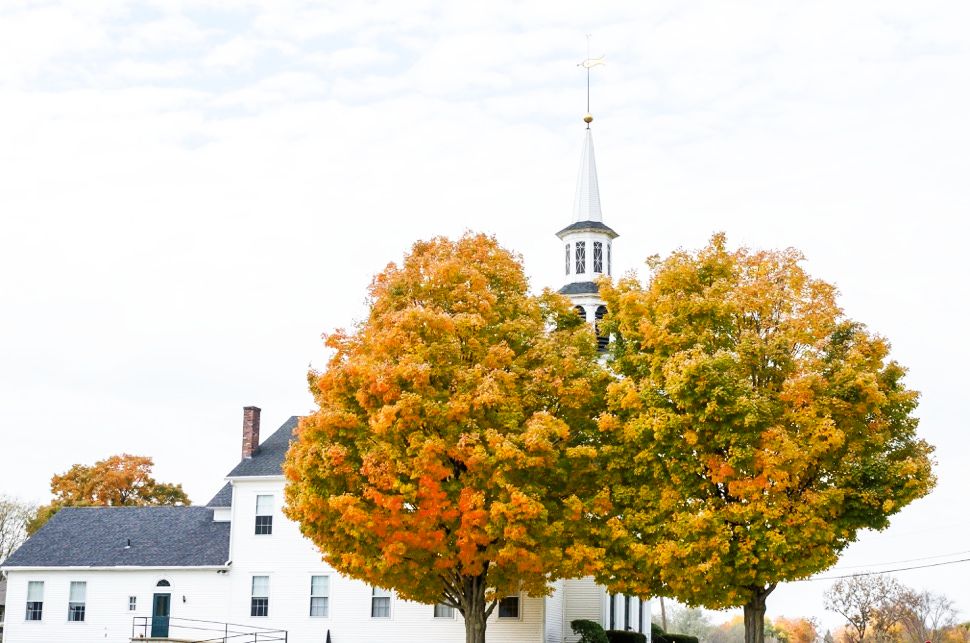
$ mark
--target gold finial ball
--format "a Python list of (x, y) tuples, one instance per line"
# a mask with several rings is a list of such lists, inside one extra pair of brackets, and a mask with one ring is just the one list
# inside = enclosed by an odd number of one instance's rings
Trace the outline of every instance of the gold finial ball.
[(584, 122), (588, 124), (592, 122), (593, 120), (593, 116), (589, 113), (587, 113), (583, 118)]

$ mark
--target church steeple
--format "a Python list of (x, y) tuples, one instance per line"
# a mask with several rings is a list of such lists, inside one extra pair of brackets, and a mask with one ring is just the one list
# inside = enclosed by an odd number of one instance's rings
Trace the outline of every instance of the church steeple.
[[(577, 309), (593, 325), (606, 314), (605, 302), (600, 298), (596, 281), (600, 276), (612, 276), (612, 241), (620, 235), (603, 223), (597, 172), (590, 125), (592, 118), (588, 113), (584, 119), (587, 124), (573, 211), (573, 223), (556, 233), (564, 245), (564, 274), (566, 282), (559, 292), (569, 297)], [(601, 336), (599, 348), (604, 349), (608, 340)]]
[[(587, 124), (585, 140), (581, 160), (579, 176), (577, 183), (573, 211), (573, 222), (586, 221), (602, 222), (602, 215), (599, 188), (591, 130)], [(592, 117), (588, 116), (591, 123)]]

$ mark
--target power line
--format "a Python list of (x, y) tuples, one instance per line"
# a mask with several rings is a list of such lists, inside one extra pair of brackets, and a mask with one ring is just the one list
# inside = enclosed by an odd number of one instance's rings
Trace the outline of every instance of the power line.
[(862, 565), (843, 566), (830, 570), (836, 572), (846, 569), (851, 569), (868, 568), (914, 562), (944, 558), (966, 554), (970, 554), (970, 550), (965, 550), (946, 554), (892, 561)]
[(798, 579), (791, 582), (803, 582), (829, 580), (835, 580), (851, 578), (855, 576), (868, 576), (927, 568), (970, 562), (970, 558), (908, 567), (880, 571), (864, 572), (836, 576), (814, 577), (802, 579)]

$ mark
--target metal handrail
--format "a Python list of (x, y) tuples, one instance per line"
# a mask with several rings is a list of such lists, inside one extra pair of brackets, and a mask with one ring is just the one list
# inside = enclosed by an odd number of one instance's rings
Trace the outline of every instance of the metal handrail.
[[(209, 638), (193, 639), (197, 643), (257, 643), (288, 642), (288, 631), (261, 626), (244, 625), (197, 619), (170, 617), (160, 617), (168, 619), (169, 629), (187, 630), (202, 632), (220, 632), (220, 634)], [(154, 619), (158, 617), (135, 616), (132, 622), (132, 640), (150, 638), (150, 628)], [(139, 637), (138, 629), (142, 630)]]

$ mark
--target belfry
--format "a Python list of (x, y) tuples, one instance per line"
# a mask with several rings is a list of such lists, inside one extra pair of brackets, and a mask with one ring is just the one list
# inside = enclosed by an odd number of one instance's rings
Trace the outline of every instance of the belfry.
[[(587, 321), (595, 326), (606, 313), (605, 302), (600, 298), (597, 277), (612, 275), (612, 241), (620, 235), (603, 222), (599, 188), (591, 130), (592, 117), (588, 112), (583, 119), (587, 125), (574, 202), (572, 223), (556, 233), (564, 245), (564, 270), (566, 284), (558, 291), (570, 298), (577, 310)], [(603, 350), (608, 342), (608, 338), (598, 334), (599, 349)]]

